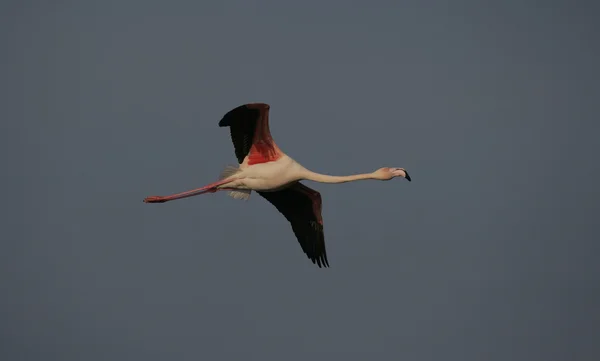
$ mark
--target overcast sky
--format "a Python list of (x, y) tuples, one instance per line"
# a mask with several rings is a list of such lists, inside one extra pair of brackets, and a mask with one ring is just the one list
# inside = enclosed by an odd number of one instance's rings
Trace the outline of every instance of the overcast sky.
[[(598, 219), (600, 64), (598, 6), (588, 1), (458, 1), (170, 1), (128, 0), (34, 1), (3, 1), (0, 6), (0, 92), (2, 184), (0, 263), (0, 359), (8, 361), (301, 360), (362, 360), (552, 361), (600, 359), (600, 281)], [(223, 167), (236, 161), (228, 131), (216, 125), (225, 112), (248, 101), (271, 104), (271, 132), (282, 150), (313, 171), (339, 175), (368, 172), (384, 166), (407, 168), (414, 180), (368, 181), (335, 185), (305, 183), (321, 192), (330, 269), (320, 269), (307, 260), (282, 214), (255, 193), (247, 203), (218, 193), (162, 204), (143, 204), (143, 197), (184, 191), (215, 181)]]

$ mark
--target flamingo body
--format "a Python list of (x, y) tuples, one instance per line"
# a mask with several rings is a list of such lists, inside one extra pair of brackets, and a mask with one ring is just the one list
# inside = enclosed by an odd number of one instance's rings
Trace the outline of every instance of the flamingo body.
[(301, 179), (300, 174), (304, 169), (302, 166), (287, 155), (283, 155), (274, 161), (258, 163), (251, 165), (243, 163), (240, 167), (240, 171), (232, 176), (236, 179), (229, 183), (220, 187), (229, 187), (267, 192), (280, 190)]

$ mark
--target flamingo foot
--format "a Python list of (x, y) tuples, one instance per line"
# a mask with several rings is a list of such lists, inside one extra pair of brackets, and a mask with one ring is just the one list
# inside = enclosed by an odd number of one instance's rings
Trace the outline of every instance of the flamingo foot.
[(167, 201), (162, 197), (158, 196), (149, 196), (151, 197), (147, 197), (142, 201), (145, 203), (163, 203)]

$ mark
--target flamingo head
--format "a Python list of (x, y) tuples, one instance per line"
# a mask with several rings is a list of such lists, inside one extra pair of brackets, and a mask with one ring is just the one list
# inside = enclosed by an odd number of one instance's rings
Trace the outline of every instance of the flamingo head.
[(396, 177), (403, 177), (410, 181), (411, 181), (411, 178), (407, 171), (403, 168), (397, 168), (385, 167), (377, 170), (373, 173), (375, 179), (384, 180), (390, 180)]

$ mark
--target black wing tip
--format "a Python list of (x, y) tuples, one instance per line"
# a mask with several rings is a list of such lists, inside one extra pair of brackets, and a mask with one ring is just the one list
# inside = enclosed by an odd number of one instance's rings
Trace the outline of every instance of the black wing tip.
[(246, 105), (241, 105), (237, 107), (232, 109), (226, 113), (218, 123), (219, 127), (224, 127), (231, 126), (235, 120), (236, 119), (236, 115), (239, 115), (241, 108), (242, 110), (245, 106)]
[(321, 254), (323, 255), (315, 256), (308, 256), (308, 257), (312, 262), (312, 263), (317, 265), (320, 268), (330, 268), (329, 262), (328, 262), (326, 254)]
[(245, 103), (234, 108), (227, 112), (219, 122), (219, 127), (225, 127), (230, 126), (237, 120), (239, 116), (244, 116), (244, 115), (256, 117), (260, 111), (254, 107), (251, 106), (255, 105), (264, 106), (268, 109), (271, 107), (265, 103)]

